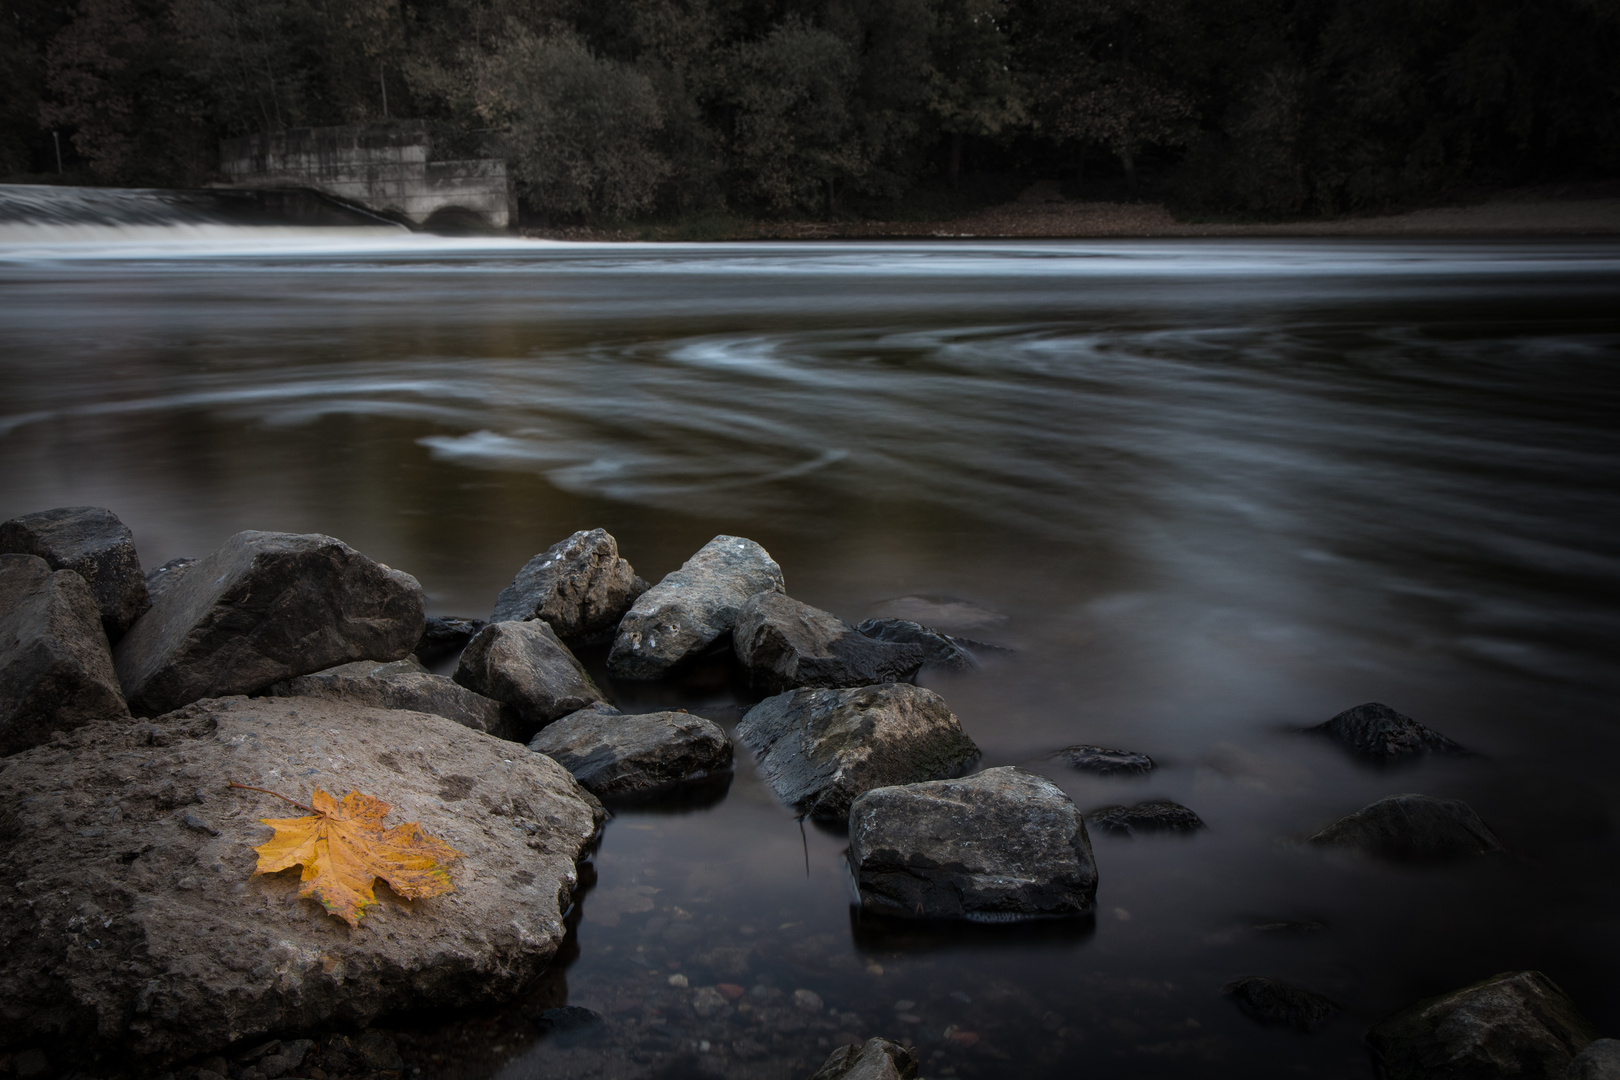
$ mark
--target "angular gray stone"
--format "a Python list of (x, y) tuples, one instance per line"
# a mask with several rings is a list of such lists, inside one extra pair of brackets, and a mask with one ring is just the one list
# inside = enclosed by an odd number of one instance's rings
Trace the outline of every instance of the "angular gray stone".
[(1603, 1038), (1592, 1041), (1572, 1059), (1566, 1073), (1566, 1080), (1620, 1080), (1620, 1040)]
[(498, 597), (490, 622), (541, 620), (551, 625), (561, 640), (571, 644), (593, 643), (610, 639), (623, 616), (648, 586), (619, 554), (616, 539), (604, 529), (580, 530), (528, 561)]
[(647, 794), (728, 771), (732, 767), (733, 746), (723, 729), (709, 720), (683, 712), (664, 712), (624, 715), (603, 704), (578, 711), (545, 727), (529, 743), (529, 749), (558, 761), (590, 792), (602, 799)]
[(614, 677), (629, 680), (657, 680), (683, 662), (701, 654), (733, 628), (740, 608), (755, 594), (768, 591), (785, 592), (781, 570), (761, 545), (743, 538), (723, 535), (714, 538), (671, 574), (637, 598), (620, 623), (608, 660), (608, 670)]
[(838, 617), (777, 592), (762, 592), (750, 598), (738, 612), (732, 639), (735, 656), (749, 672), (751, 685), (759, 693), (774, 694), (802, 687), (854, 687), (911, 679), (923, 662), (925, 651), (916, 644), (882, 642), (859, 632)]
[(1204, 829), (1205, 825), (1195, 812), (1176, 803), (1165, 801), (1147, 801), (1127, 807), (1121, 806), (1106, 807), (1087, 814), (1087, 821), (1095, 828), (1105, 832), (1129, 836), (1154, 832), (1174, 832), (1189, 833)]
[[(0, 867), (8, 886), (0, 895), (0, 1005), (10, 1040), (50, 1044), (88, 1061), (92, 1051), (135, 1072), (285, 1031), (362, 1027), (381, 1012), (484, 1006), (519, 994), (556, 956), (577, 877), (576, 865), (605, 817), (601, 805), (555, 763), (432, 715), (386, 711), (306, 698), (227, 698), (201, 702), (140, 725), (98, 722), (9, 759), (0, 774), (0, 805), (10, 809)], [(266, 787), (306, 803), (314, 786), (339, 796), (355, 788), (392, 804), (387, 824), (413, 822), (464, 854), (448, 864), (453, 893), (405, 902), (383, 887), (356, 931), (298, 894), (299, 870), (256, 876), (254, 847), (272, 836), (260, 819), (297, 816), (297, 811), (267, 794), (226, 788), (227, 779)], [(214, 831), (187, 825), (187, 813)]]
[(180, 581), (189, 570), (199, 562), (196, 557), (178, 557), (149, 572), (144, 576), (149, 597), (153, 604), (157, 603), (159, 597)]
[(1248, 1016), (1264, 1024), (1286, 1025), (1305, 1032), (1313, 1031), (1339, 1012), (1338, 1006), (1328, 998), (1281, 981), (1261, 976), (1246, 976), (1222, 986), (1221, 994), (1235, 1001)]
[(516, 715), (501, 703), (459, 685), (448, 677), (428, 673), (413, 657), (391, 662), (358, 661), (272, 684), (266, 693), (278, 697), (301, 696), (314, 697), (377, 708), (430, 713), (450, 719), (464, 726), (505, 740), (520, 726)]
[(1115, 775), (1145, 775), (1155, 766), (1151, 758), (1145, 754), (1090, 745), (1074, 745), (1059, 751), (1058, 755), (1072, 768), (1104, 776)]
[(33, 555), (0, 554), (0, 755), (12, 754), (49, 741), (54, 731), (71, 729), (88, 722), (130, 716), (110, 656), (99, 609), (89, 587), (75, 571), (51, 569), (45, 560)]
[(19, 553), (40, 556), (55, 570), (74, 570), (86, 581), (97, 603), (108, 639), (114, 644), (149, 607), (151, 603), (131, 531), (110, 511), (99, 507), (73, 507), (55, 509), (18, 517), (0, 524), (0, 553)]
[(1358, 755), (1375, 760), (1390, 761), (1431, 753), (1462, 756), (1469, 752), (1449, 738), (1380, 703), (1372, 702), (1350, 709), (1306, 731), (1330, 737)]
[(578, 660), (559, 639), (549, 625), (541, 620), (492, 623), (479, 632), (465, 647), (453, 677), (462, 686), (509, 706), (520, 719), (513, 737), (524, 742), (545, 725), (606, 699)]
[(765, 778), (784, 802), (818, 819), (843, 820), (856, 796), (873, 788), (949, 778), (965, 772), (979, 756), (979, 751), (939, 695), (911, 684), (899, 683), (848, 689), (800, 689), (768, 698), (747, 712), (735, 734), (755, 751)]
[(486, 621), (448, 616), (428, 616), (425, 621), (423, 633), (413, 651), (413, 656), (422, 663), (427, 664), (459, 654), (469, 640), (487, 625)]
[(114, 662), (132, 710), (155, 715), (205, 697), (258, 692), (276, 681), (359, 660), (393, 661), (408, 656), (421, 635), (424, 622), (422, 588), (412, 576), (375, 562), (336, 539), (325, 535), (246, 531), (237, 534), (186, 572), (114, 647)]
[(923, 666), (962, 671), (977, 667), (979, 662), (973, 648), (977, 644), (938, 631), (911, 620), (892, 618), (872, 618), (861, 622), (856, 629), (861, 634), (882, 642), (911, 644), (923, 649)]
[(1543, 973), (1532, 971), (1502, 973), (1459, 990), (1421, 1001), (1371, 1028), (1366, 1040), (1381, 1058), (1387, 1080), (1478, 1080), (1495, 1077), (1522, 1077), (1528, 1080), (1563, 1080), (1573, 1057), (1593, 1039), (1593, 1029), (1564, 992)]
[(1472, 809), (1460, 800), (1445, 800), (1417, 793), (1387, 797), (1343, 818), (1308, 839), (1310, 844), (1350, 848), (1369, 855), (1400, 861), (1441, 861), (1503, 850), (1498, 839)]
[(878, 788), (865, 792), (851, 805), (849, 859), (864, 909), (881, 914), (1000, 922), (1031, 918), (1083, 915), (1092, 911), (1098, 874), (1084, 820), (1067, 795), (1051, 781), (1015, 767), (999, 767), (964, 778)]
[(919, 1059), (914, 1053), (898, 1043), (879, 1037), (874, 1037), (861, 1044), (848, 1044), (835, 1049), (809, 1080), (914, 1080), (918, 1077)]

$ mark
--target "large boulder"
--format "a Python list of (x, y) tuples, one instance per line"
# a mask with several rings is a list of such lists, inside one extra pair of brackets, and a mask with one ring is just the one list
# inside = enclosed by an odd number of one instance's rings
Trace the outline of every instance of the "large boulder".
[(519, 723), (514, 713), (500, 703), (457, 684), (450, 678), (429, 673), (411, 657), (394, 662), (358, 661), (272, 684), (267, 693), (273, 696), (308, 696), (384, 709), (431, 713), (498, 738), (511, 738)]
[(915, 1080), (919, 1074), (919, 1058), (914, 1052), (895, 1042), (875, 1036), (862, 1044), (849, 1044), (836, 1048), (809, 1080)]
[(556, 760), (593, 794), (604, 799), (648, 795), (673, 786), (711, 777), (731, 770), (733, 758), (732, 741), (715, 722), (684, 712), (659, 712), (624, 716), (609, 706), (599, 705), (581, 710), (545, 727), (528, 743), (530, 749)]
[(1400, 861), (1442, 861), (1502, 850), (1502, 844), (1468, 804), (1459, 800), (1440, 799), (1420, 794), (1403, 794), (1382, 799), (1335, 822), (1308, 839), (1310, 844), (1348, 848), (1370, 855)]
[(53, 570), (73, 570), (85, 580), (94, 595), (108, 640), (115, 643), (151, 605), (148, 592), (131, 531), (111, 511), (96, 507), (69, 507), (25, 515), (0, 524), (0, 553), (28, 554), (43, 558)]
[[(381, 1012), (477, 1006), (515, 996), (552, 960), (565, 933), (562, 917), (576, 884), (576, 861), (593, 841), (605, 812), (555, 763), (436, 716), (387, 711), (307, 698), (206, 700), (143, 724), (97, 722), (0, 765), (0, 954), (1, 1049), (50, 1041), (88, 1066), (93, 1055), (125, 1072), (133, 1061), (155, 1066), (275, 1032), (364, 1025)], [(255, 849), (273, 834), (259, 819), (297, 817), (301, 812), (271, 796), (227, 787), (227, 780), (264, 787), (307, 804), (316, 786), (337, 797), (356, 789), (392, 805), (386, 824), (414, 822), (462, 854), (448, 864), (454, 891), (428, 900), (402, 901), (384, 887), (356, 930), (299, 893), (299, 871), (255, 876)]]
[(1603, 1038), (1592, 1041), (1572, 1059), (1566, 1074), (1566, 1080), (1620, 1080), (1620, 1040)]
[(1454, 741), (1383, 704), (1372, 702), (1349, 709), (1306, 731), (1333, 739), (1357, 755), (1379, 761), (1393, 761), (1428, 754), (1465, 755), (1469, 752)]
[(54, 731), (71, 729), (91, 721), (128, 717), (128, 710), (115, 674), (97, 602), (82, 577), (72, 570), (52, 570), (44, 559), (30, 555), (0, 554), (0, 755), (11, 754), (49, 741)]
[(1092, 909), (1098, 877), (1083, 817), (1065, 793), (1049, 780), (1014, 767), (999, 767), (965, 778), (878, 788), (865, 792), (851, 805), (849, 860), (864, 909), (888, 915), (996, 921), (1088, 914)]
[(975, 650), (989, 648), (981, 644), (952, 636), (911, 620), (892, 618), (872, 618), (861, 622), (856, 628), (860, 634), (882, 642), (914, 645), (922, 650), (924, 666), (960, 671), (968, 670), (978, 666), (979, 662)]
[(465, 647), (453, 677), (458, 684), (510, 707), (519, 719), (514, 737), (524, 742), (543, 726), (606, 699), (579, 661), (545, 621), (493, 623), (486, 626)]
[(1521, 1077), (1527, 1080), (1563, 1080), (1572, 1058), (1593, 1039), (1594, 1031), (1564, 992), (1548, 976), (1534, 970), (1501, 974), (1452, 992), (1419, 1002), (1371, 1028), (1366, 1039), (1381, 1059), (1387, 1080), (1480, 1080), (1497, 1077)]
[(915, 675), (926, 654), (917, 644), (882, 642), (859, 632), (838, 617), (777, 592), (766, 591), (751, 597), (738, 612), (732, 638), (735, 655), (748, 671), (753, 689), (770, 695), (802, 687), (851, 687), (906, 680)]
[(616, 539), (604, 529), (580, 530), (528, 561), (498, 597), (490, 622), (541, 620), (547, 622), (564, 642), (579, 644), (608, 640), (631, 605), (649, 587), (619, 555)]
[(135, 712), (160, 714), (204, 697), (258, 692), (276, 681), (359, 660), (393, 661), (411, 654), (424, 626), (422, 589), (412, 576), (375, 562), (336, 539), (325, 535), (246, 531), (237, 534), (186, 572), (114, 647), (115, 664), (127, 699)]
[(783, 801), (817, 819), (843, 820), (856, 796), (873, 788), (960, 776), (978, 759), (979, 751), (939, 695), (911, 684), (899, 683), (848, 689), (802, 689), (767, 698), (749, 711), (736, 729), (736, 735), (754, 749), (766, 779)]
[(722, 535), (711, 540), (680, 567), (637, 598), (620, 623), (608, 660), (608, 670), (614, 677), (630, 680), (654, 680), (662, 677), (678, 665), (701, 654), (732, 629), (742, 606), (758, 592), (785, 592), (781, 570), (762, 546), (748, 539)]

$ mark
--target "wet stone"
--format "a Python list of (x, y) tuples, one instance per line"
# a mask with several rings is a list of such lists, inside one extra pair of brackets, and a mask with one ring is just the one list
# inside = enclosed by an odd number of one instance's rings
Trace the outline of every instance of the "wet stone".
[(751, 684), (758, 693), (774, 694), (801, 687), (853, 687), (910, 679), (924, 660), (924, 649), (914, 644), (886, 642), (866, 636), (836, 616), (776, 592), (763, 592), (749, 599), (740, 610), (733, 631), (733, 648), (738, 661), (748, 670)]
[(1072, 768), (1104, 776), (1115, 775), (1145, 775), (1153, 769), (1154, 763), (1147, 754), (1083, 744), (1068, 747), (1058, 752), (1058, 756)]
[(1374, 702), (1354, 707), (1307, 731), (1331, 738), (1359, 756), (1380, 761), (1394, 761), (1428, 754), (1465, 755), (1469, 752), (1452, 740), (1383, 704)]
[(624, 715), (600, 703), (574, 713), (545, 727), (529, 743), (530, 750), (549, 756), (568, 769), (583, 786), (601, 799), (648, 795), (725, 772), (732, 768), (733, 746), (723, 729), (709, 720), (682, 711)]
[(809, 1080), (914, 1080), (919, 1074), (919, 1059), (914, 1052), (899, 1044), (880, 1037), (874, 1037), (862, 1045), (851, 1044), (836, 1048)]
[(910, 620), (891, 618), (875, 618), (863, 621), (856, 628), (859, 633), (877, 641), (913, 645), (922, 651), (922, 663), (924, 667), (963, 671), (978, 667), (979, 661), (974, 649), (987, 647), (955, 637)]
[(1197, 814), (1188, 808), (1169, 801), (1148, 801), (1129, 806), (1116, 806), (1099, 809), (1086, 815), (1086, 820), (1093, 828), (1116, 835), (1133, 836), (1145, 833), (1164, 832), (1193, 833), (1206, 827)]
[(1364, 854), (1397, 861), (1445, 861), (1503, 850), (1500, 842), (1469, 805), (1459, 800), (1440, 799), (1420, 794), (1405, 794), (1382, 799), (1336, 822), (1309, 838), (1309, 844), (1347, 848)]
[(1226, 984), (1222, 989), (1222, 994), (1236, 1002), (1245, 1013), (1261, 1023), (1291, 1026), (1300, 1031), (1313, 1031), (1338, 1012), (1338, 1007), (1325, 997), (1281, 981), (1259, 976), (1248, 976)]

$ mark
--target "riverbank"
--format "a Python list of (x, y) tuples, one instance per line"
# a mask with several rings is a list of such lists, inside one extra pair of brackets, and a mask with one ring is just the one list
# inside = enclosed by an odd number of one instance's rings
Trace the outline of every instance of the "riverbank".
[(1162, 203), (1095, 201), (1066, 198), (1055, 180), (1032, 184), (1017, 199), (965, 215), (937, 220), (899, 221), (879, 220), (767, 221), (739, 218), (710, 223), (697, 231), (687, 224), (602, 228), (575, 226), (522, 229), (523, 235), (534, 238), (581, 241), (850, 239), (997, 238), (1043, 239), (1229, 237), (1620, 235), (1620, 184), (1612, 182), (1542, 186), (1498, 191), (1444, 205), (1395, 214), (1286, 221), (1180, 221)]

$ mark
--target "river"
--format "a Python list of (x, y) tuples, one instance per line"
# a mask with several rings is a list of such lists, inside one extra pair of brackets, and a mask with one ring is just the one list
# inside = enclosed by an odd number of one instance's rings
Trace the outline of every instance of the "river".
[[(1365, 1027), (1415, 999), (1508, 969), (1548, 972), (1606, 1035), (1620, 1035), (1620, 805), (1614, 780), (1620, 750), (1620, 245), (1612, 241), (1176, 241), (638, 246), (455, 241), (218, 227), (191, 233), (160, 222), (135, 235), (35, 232), (0, 246), (0, 519), (57, 505), (103, 504), (132, 526), (148, 569), (249, 528), (329, 533), (423, 581), (431, 613), (482, 616), (525, 559), (578, 528), (607, 527), (641, 575), (655, 581), (719, 532), (755, 538), (782, 564), (790, 595), (853, 620), (898, 606), (1010, 650), (976, 673), (928, 676), (993, 766), (1015, 764), (1053, 778), (1083, 809), (1163, 797), (1191, 806), (1209, 826), (1194, 836), (1093, 839), (1100, 876), (1096, 920), (1077, 925), (917, 932), (870, 924), (851, 909), (840, 835), (799, 823), (761, 784), (745, 754), (723, 799), (673, 812), (622, 812), (607, 825), (558, 970), (527, 1001), (476, 1016), (413, 1017), (393, 1025), (413, 1077), (806, 1077), (839, 1042), (879, 1034), (915, 1043), (927, 1077), (1372, 1077)], [(1407, 791), (1466, 798), (1498, 833), (1510, 854), (1436, 868), (1324, 857), (1298, 840), (1376, 798)], [(1364, 701), (1385, 701), (1481, 755), (1375, 770), (1298, 731)], [(1271, 975), (1333, 997), (1344, 1011), (1313, 1035), (1255, 1025), (1219, 989), (1243, 974)], [(686, 707), (733, 727), (747, 699), (724, 678), (657, 689), (604, 682), (623, 709)], [(761, 1025), (743, 1011), (699, 1018), (672, 977), (747, 987), (746, 1004), (813, 990), (826, 1008)], [(1049, 756), (1078, 741), (1147, 752), (1160, 767), (1141, 781), (1092, 778)], [(540, 1040), (538, 1010), (566, 1001), (605, 1015), (611, 1040)]]

